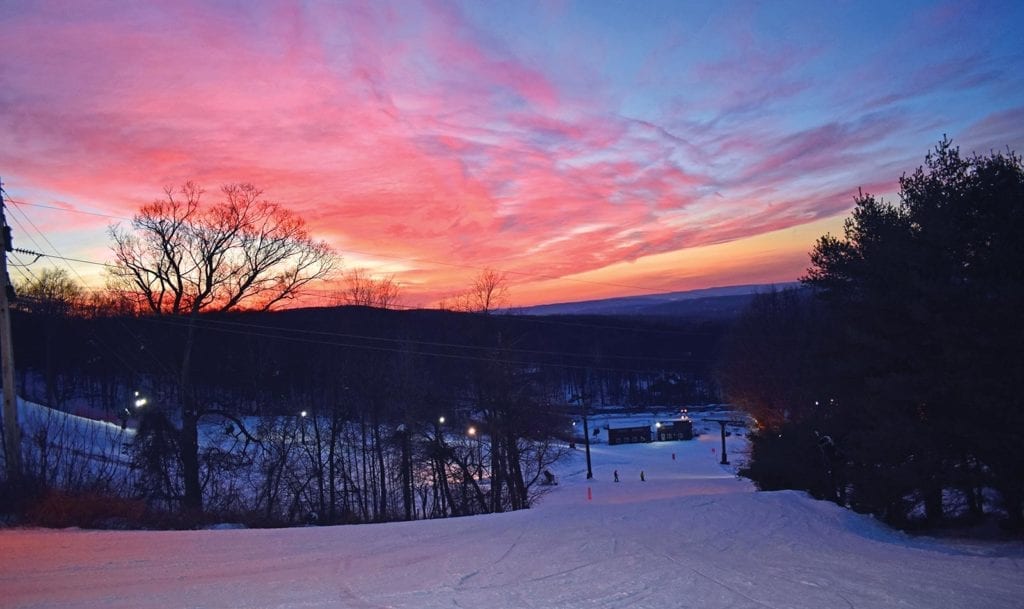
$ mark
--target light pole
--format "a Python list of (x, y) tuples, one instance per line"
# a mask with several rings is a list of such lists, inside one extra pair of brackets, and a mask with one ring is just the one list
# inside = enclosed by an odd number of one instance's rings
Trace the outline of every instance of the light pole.
[(441, 463), (443, 456), (443, 449), (442, 426), (445, 422), (445, 417), (443, 416), (439, 416), (435, 424), (435, 438), (434, 438), (437, 448), (437, 454), (438, 462)]
[(442, 426), (445, 422), (445, 416), (439, 416), (435, 424), (435, 434), (436, 452), (434, 466), (435, 484), (434, 489), (435, 505), (439, 505), (442, 515), (447, 517), (448, 513), (449, 496), (447, 458), (443, 438), (443, 433)]
[(477, 475), (477, 480), (482, 481), (482, 458), (481, 441), (475, 426), (470, 426), (467, 431), (467, 434), (472, 438), (476, 438)]
[(141, 396), (139, 391), (134, 391), (132, 406), (134, 406), (134, 410), (131, 406), (125, 406), (121, 412), (121, 429), (126, 430), (129, 418), (135, 416), (135, 412), (143, 407), (148, 403), (148, 398)]

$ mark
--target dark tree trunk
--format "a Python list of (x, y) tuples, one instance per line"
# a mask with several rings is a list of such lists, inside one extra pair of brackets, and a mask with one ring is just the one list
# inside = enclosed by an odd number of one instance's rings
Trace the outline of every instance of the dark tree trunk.
[(186, 509), (201, 512), (203, 507), (199, 460), (198, 441), (198, 417), (194, 403), (194, 398), (190, 396), (184, 399), (184, 406), (180, 444), (184, 497), (183, 505)]
[(405, 516), (405, 520), (412, 520), (414, 515), (414, 500), (412, 470), (412, 464), (410, 440), (410, 433), (407, 427), (402, 433), (401, 443), (402, 449), (402, 464), (401, 473), (403, 489), (403, 499)]
[(491, 447), (491, 512), (496, 513), (503, 511), (502, 493), (505, 482), (505, 472), (502, 463), (501, 455), (502, 451), (501, 443), (493, 428), (489, 438)]
[(197, 312), (190, 315), (186, 341), (184, 347), (181, 375), (182, 425), (179, 447), (184, 491), (183, 505), (186, 509), (201, 512), (203, 508), (202, 490), (200, 480), (199, 450), (198, 441), (198, 425), (200, 414), (195, 394), (191, 385), (191, 356), (195, 338)]
[(339, 422), (336, 405), (331, 412), (329, 436), (328, 459), (328, 522), (332, 524), (336, 522), (337, 496), (336, 466), (338, 433)]
[(376, 460), (377, 460), (379, 488), (379, 509), (377, 515), (377, 519), (385, 522), (388, 518), (387, 493), (387, 474), (385, 466), (384, 453), (384, 447), (381, 440), (380, 429), (380, 425), (375, 413), (374, 419), (373, 436)]
[(506, 440), (507, 446), (506, 454), (508, 454), (509, 486), (512, 503), (512, 508), (516, 510), (528, 507), (528, 495), (520, 461), (520, 456), (518, 444), (517, 445), (515, 434), (510, 431)]

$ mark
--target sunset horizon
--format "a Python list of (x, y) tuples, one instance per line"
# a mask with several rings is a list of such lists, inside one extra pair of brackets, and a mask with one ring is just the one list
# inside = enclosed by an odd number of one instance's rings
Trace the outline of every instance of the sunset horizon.
[[(1016, 26), (1024, 21), (1024, 6), (1012, 3), (869, 3), (827, 7), (808, 2), (770, 5), (699, 3), (456, 3), (428, 1), (367, 3), (183, 2), (174, 5), (21, 1), (1, 7), (0, 170), (16, 247), (53, 256), (11, 271), (15, 282), (51, 263), (91, 288), (103, 288), (103, 266), (112, 260), (107, 229), (190, 179), (203, 187), (207, 203), (217, 202), (224, 184), (250, 183), (305, 220), (312, 237), (327, 241), (343, 258), (338, 280), (314, 286), (296, 305), (331, 304), (347, 270), (362, 268), (374, 278), (393, 277), (401, 286), (401, 306), (430, 308), (466, 289), (483, 268), (505, 274), (513, 307), (731, 286), (795, 282), (809, 267), (809, 254), (819, 236), (839, 233), (859, 191), (895, 200), (900, 176), (914, 171), (937, 142), (948, 136), (965, 154), (1024, 149), (1024, 46)], [(12, 264), (33, 263), (31, 256), (14, 253)]]

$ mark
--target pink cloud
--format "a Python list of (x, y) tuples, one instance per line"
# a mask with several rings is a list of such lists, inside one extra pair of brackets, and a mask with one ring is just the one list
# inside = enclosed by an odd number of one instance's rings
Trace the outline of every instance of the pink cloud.
[[(308, 219), (312, 230), (342, 249), (404, 259), (399, 276), (425, 295), (461, 287), (472, 270), (435, 263), (497, 267), (523, 274), (566, 275), (688, 247), (728, 242), (842, 212), (859, 183), (877, 183), (877, 165), (889, 171), (905, 158), (882, 145), (889, 133), (906, 128), (906, 117), (897, 111), (787, 125), (768, 110), (804, 93), (811, 84), (802, 70), (816, 51), (783, 45), (763, 49), (739, 27), (734, 50), (682, 73), (718, 84), (659, 106), (668, 112), (626, 117), (622, 101), (630, 96), (602, 79), (601, 65), (577, 57), (558, 59), (558, 67), (580, 65), (568, 78), (498, 42), (451, 3), (255, 5), (243, 15), (202, 1), (154, 6), (68, 2), (12, 12), (0, 41), (0, 164), (10, 187), (51, 194), (52, 198), (122, 216), (188, 178), (204, 184), (213, 196), (221, 183), (249, 180)], [(1018, 117), (1014, 110), (973, 127), (978, 141), (987, 141)], [(594, 44), (601, 62), (616, 60), (613, 49)], [(679, 40), (664, 47), (661, 57), (675, 51)], [(82, 219), (82, 231), (99, 223)]]
[(1008, 141), (1024, 142), (1024, 107), (1015, 107), (988, 115), (970, 126), (957, 136), (963, 142), (962, 149), (974, 151), (985, 155), (991, 151), (1004, 152)]

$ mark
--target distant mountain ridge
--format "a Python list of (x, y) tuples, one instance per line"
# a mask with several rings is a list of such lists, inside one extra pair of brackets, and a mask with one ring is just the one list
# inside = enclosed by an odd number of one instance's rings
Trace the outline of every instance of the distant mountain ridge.
[(530, 315), (617, 315), (640, 316), (694, 317), (717, 318), (737, 316), (756, 294), (774, 289), (781, 290), (800, 286), (799, 281), (774, 284), (758, 284), (718, 287), (668, 293), (532, 306), (519, 309), (515, 312)]

